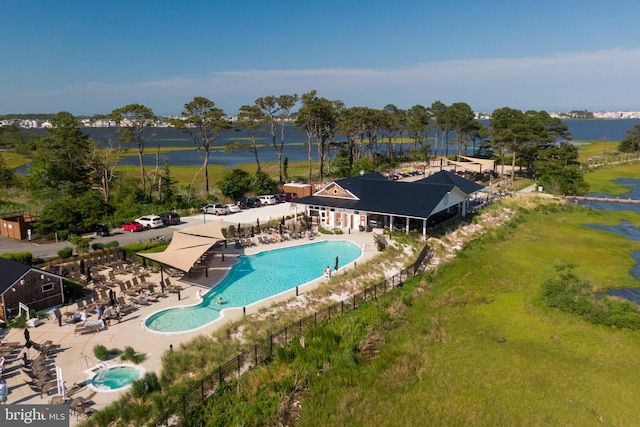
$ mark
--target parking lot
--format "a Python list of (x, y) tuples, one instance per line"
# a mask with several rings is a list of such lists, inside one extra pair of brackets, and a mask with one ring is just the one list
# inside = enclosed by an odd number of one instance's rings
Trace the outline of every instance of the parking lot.
[[(170, 239), (174, 230), (202, 224), (209, 221), (223, 220), (223, 228), (234, 224), (236, 228), (239, 222), (243, 228), (257, 225), (258, 220), (262, 226), (272, 219), (279, 219), (285, 216), (294, 215), (296, 211), (290, 203), (286, 202), (273, 205), (263, 206), (225, 215), (200, 214), (181, 218), (180, 224), (172, 226), (146, 230), (141, 232), (124, 232), (119, 229), (111, 229), (112, 236), (99, 237), (92, 233), (84, 236), (91, 238), (91, 243), (107, 243), (111, 241), (117, 241), (121, 245), (160, 238)], [(15, 252), (30, 252), (36, 257), (49, 257), (57, 255), (57, 252), (65, 247), (73, 247), (71, 243), (67, 241), (52, 242), (38, 241), (19, 241), (4, 237), (0, 237), (0, 253)]]

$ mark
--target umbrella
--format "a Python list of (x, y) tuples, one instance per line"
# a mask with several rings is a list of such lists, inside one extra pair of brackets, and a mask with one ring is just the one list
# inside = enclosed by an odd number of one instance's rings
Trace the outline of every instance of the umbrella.
[(281, 225), (285, 225), (285, 217), (283, 216), (280, 223)]
[(259, 231), (260, 225), (259, 218), (257, 218), (256, 222), (256, 226)]
[(92, 279), (91, 275), (91, 271), (89, 267), (88, 266), (86, 271), (87, 273), (86, 278), (87, 282), (91, 281)]
[(238, 235), (240, 235), (241, 229), (241, 225), (239, 222), (237, 228)]
[(255, 235), (255, 231), (253, 225), (251, 228), (251, 237), (254, 237)]
[(80, 273), (83, 274), (85, 273), (85, 264), (83, 259), (81, 259), (80, 264)]
[(283, 227), (281, 223), (279, 226), (279, 233), (282, 234), (283, 232)]
[(338, 270), (339, 262), (339, 258), (340, 257), (336, 256), (335, 261), (335, 268), (336, 272)]

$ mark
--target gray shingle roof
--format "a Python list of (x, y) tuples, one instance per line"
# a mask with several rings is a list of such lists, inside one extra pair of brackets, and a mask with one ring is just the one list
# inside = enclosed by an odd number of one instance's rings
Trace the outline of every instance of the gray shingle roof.
[(461, 190), (467, 194), (472, 194), (483, 189), (485, 186), (466, 179), (448, 171), (444, 171), (444, 170), (422, 179), (415, 182), (422, 183), (445, 184), (452, 184), (456, 186)]
[(9, 287), (15, 283), (31, 269), (31, 267), (15, 261), (0, 257), (0, 294), (5, 292)]
[(389, 180), (380, 174), (374, 173), (335, 181), (336, 184), (357, 196), (359, 200), (337, 198), (333, 197), (313, 195), (298, 199), (295, 202), (300, 204), (339, 208), (361, 211), (418, 218), (428, 218), (434, 211), (445, 195), (455, 189), (455, 185), (451, 184), (408, 182), (399, 182)]

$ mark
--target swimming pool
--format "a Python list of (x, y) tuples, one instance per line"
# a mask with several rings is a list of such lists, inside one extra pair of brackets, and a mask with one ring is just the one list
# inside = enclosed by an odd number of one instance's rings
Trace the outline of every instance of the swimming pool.
[[(203, 297), (203, 301), (198, 305), (187, 307), (170, 308), (153, 314), (144, 321), (144, 326), (153, 331), (167, 333), (176, 333), (192, 330), (203, 326), (219, 318), (221, 310), (234, 307), (244, 307), (322, 277), (324, 269), (328, 266), (334, 269), (337, 256), (340, 266), (354, 262), (361, 254), (361, 250), (356, 244), (346, 241), (326, 241), (262, 252), (255, 255), (239, 257), (239, 263), (233, 266), (223, 281)], [(223, 301), (222, 305), (217, 303), (220, 297)]]
[(144, 374), (144, 370), (140, 367), (131, 365), (118, 365), (106, 368), (103, 367), (93, 372), (88, 385), (94, 390), (102, 392), (108, 392), (119, 391), (130, 386), (132, 382), (138, 379)]

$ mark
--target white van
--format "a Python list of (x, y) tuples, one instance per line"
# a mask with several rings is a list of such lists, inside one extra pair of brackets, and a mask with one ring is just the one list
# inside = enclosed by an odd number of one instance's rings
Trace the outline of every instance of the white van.
[(275, 196), (271, 195), (260, 195), (258, 198), (263, 206), (266, 205), (275, 205), (277, 202)]
[(144, 216), (136, 219), (135, 221), (143, 225), (145, 229), (156, 228), (160, 228), (164, 226), (164, 222), (162, 218), (160, 216), (154, 215), (147, 215), (149, 216)]

